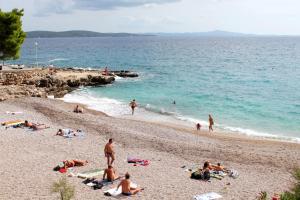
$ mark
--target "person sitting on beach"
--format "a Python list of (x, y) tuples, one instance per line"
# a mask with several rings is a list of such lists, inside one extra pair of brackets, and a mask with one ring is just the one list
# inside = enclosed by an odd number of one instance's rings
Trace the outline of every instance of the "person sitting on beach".
[(56, 134), (56, 135), (61, 136), (62, 136), (64, 135), (64, 131), (61, 129), (59, 129), (57, 133)]
[(204, 163), (202, 171), (202, 176), (203, 178), (201, 179), (205, 180), (209, 180), (210, 178), (210, 174), (211, 166), (209, 162), (208, 161)]
[(199, 123), (196, 124), (196, 128), (199, 132), (201, 128), (201, 124)]
[(204, 169), (206, 167), (210, 170), (214, 170), (214, 168), (211, 164), (210, 161), (205, 161), (203, 167)]
[(130, 185), (131, 185), (130, 176), (127, 172), (125, 175), (125, 179), (122, 180), (119, 185), (118, 185), (116, 190), (118, 190), (121, 185), (122, 189), (122, 194), (126, 196), (129, 196), (137, 194), (137, 193), (143, 189), (139, 188), (131, 188)]
[(132, 116), (134, 113), (134, 111), (137, 106), (137, 104), (134, 98), (130, 103), (131, 104), (129, 104), (132, 110)]
[(77, 113), (83, 113), (83, 108), (79, 107), (79, 105), (76, 105), (75, 109), (74, 107), (74, 112)]
[[(113, 147), (113, 140), (114, 139), (110, 138), (108, 143), (105, 145), (104, 152), (105, 156), (107, 159), (107, 164), (108, 166), (113, 164), (113, 163), (115, 159), (115, 153)], [(111, 158), (111, 162), (110, 160)]]
[(104, 181), (106, 176), (107, 178), (107, 180), (112, 182), (120, 177), (116, 174), (116, 172), (112, 166), (110, 164), (107, 169), (106, 168), (103, 175), (103, 179)]

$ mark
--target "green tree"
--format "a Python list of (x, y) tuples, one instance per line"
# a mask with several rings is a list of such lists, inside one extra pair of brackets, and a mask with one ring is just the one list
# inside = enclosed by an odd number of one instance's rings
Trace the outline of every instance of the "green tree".
[(4, 12), (0, 10), (0, 60), (7, 60), (14, 59), (18, 59), (20, 55), (20, 50), (21, 46), (23, 43), (26, 36), (26, 34), (22, 29), (22, 23), (21, 18), (23, 15), (24, 10), (14, 9), (10, 12)]

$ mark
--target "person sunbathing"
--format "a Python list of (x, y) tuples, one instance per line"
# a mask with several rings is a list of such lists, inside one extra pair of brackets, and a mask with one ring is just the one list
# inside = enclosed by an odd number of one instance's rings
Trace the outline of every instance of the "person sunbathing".
[(122, 180), (119, 185), (118, 185), (116, 190), (118, 190), (120, 186), (121, 188), (122, 186), (122, 194), (126, 196), (129, 196), (137, 194), (137, 193), (143, 189), (139, 188), (131, 188), (130, 185), (131, 185), (130, 176), (127, 172), (125, 175), (125, 179)]
[(26, 127), (32, 128), (33, 124), (28, 122), (26, 119), (24, 125)]
[(88, 162), (87, 160), (83, 161), (79, 160), (65, 160), (63, 161), (64, 167), (62, 168), (66, 168), (65, 169), (77, 166), (83, 166), (87, 164)]
[(44, 124), (39, 124), (31, 123), (26, 120), (25, 121), (24, 126), (29, 128), (35, 131), (44, 129), (49, 128), (49, 127)]
[(206, 161), (204, 164), (205, 167), (206, 165), (209, 170), (214, 170), (214, 168), (211, 164), (210, 161)]
[(103, 179), (104, 181), (106, 176), (107, 178), (107, 180), (112, 182), (120, 177), (116, 174), (116, 172), (112, 166), (110, 164), (107, 169), (106, 168), (103, 175)]
[(74, 107), (74, 112), (77, 113), (83, 113), (83, 108), (79, 107), (79, 105), (76, 105), (75, 109)]
[(212, 165), (213, 169), (216, 171), (224, 171), (225, 169), (226, 168), (219, 163), (216, 164), (218, 165)]

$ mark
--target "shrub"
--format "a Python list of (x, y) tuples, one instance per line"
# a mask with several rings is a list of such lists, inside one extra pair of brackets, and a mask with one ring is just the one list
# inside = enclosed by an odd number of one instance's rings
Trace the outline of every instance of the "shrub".
[(296, 182), (294, 186), (291, 190), (292, 191), (287, 191), (282, 194), (280, 199), (283, 200), (300, 200), (300, 168), (299, 168), (295, 169), (295, 170), (293, 175), (296, 180)]
[(62, 177), (58, 182), (54, 182), (52, 186), (51, 192), (54, 193), (59, 193), (60, 197), (60, 200), (71, 200), (75, 195), (75, 191), (74, 186), (68, 184), (66, 177)]

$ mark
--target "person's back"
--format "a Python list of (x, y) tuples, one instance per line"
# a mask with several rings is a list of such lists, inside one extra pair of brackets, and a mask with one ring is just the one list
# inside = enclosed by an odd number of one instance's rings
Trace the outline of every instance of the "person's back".
[(115, 173), (113, 168), (111, 167), (112, 168), (108, 167), (110, 168), (106, 169), (107, 179), (109, 181), (114, 181), (115, 179)]
[(131, 188), (131, 185), (130, 176), (127, 172), (125, 175), (125, 179), (121, 181), (117, 188), (117, 191), (120, 186), (122, 187), (122, 194), (128, 196), (133, 195), (137, 193), (143, 189), (139, 188)]
[(125, 179), (121, 181), (122, 190), (123, 191), (121, 192), (126, 194), (127, 193), (131, 193), (130, 186), (130, 180), (129, 179)]

